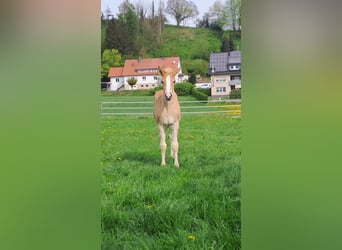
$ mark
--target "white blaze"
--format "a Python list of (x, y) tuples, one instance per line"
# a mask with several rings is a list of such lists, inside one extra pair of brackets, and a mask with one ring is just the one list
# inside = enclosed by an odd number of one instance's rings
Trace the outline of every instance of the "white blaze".
[(169, 97), (167, 98), (171, 97), (172, 93), (171, 92), (171, 82), (170, 75), (168, 75), (166, 76), (166, 80), (165, 93), (166, 97)]

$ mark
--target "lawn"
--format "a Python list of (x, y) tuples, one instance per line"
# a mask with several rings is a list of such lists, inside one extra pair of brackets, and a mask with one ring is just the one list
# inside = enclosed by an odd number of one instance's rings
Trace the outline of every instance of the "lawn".
[(210, 114), (183, 115), (179, 132), (179, 171), (174, 168), (168, 150), (166, 167), (161, 167), (158, 136), (157, 130), (152, 116), (103, 116), (101, 124), (101, 144), (102, 192), (101, 204), (102, 208), (102, 249), (240, 249), (240, 178), (241, 156), (241, 118), (234, 119), (227, 113)]

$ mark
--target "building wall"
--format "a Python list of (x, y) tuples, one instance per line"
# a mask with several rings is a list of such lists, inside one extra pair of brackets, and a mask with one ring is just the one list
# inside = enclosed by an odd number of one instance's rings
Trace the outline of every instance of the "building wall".
[(212, 97), (221, 97), (228, 96), (230, 93), (233, 87), (235, 86), (235, 89), (241, 89), (241, 84), (238, 84), (233, 86), (229, 85), (229, 81), (231, 80), (231, 76), (229, 75), (212, 75), (211, 78), (211, 93)]
[[(124, 77), (111, 77), (110, 79), (110, 83), (109, 90), (112, 91), (116, 91), (120, 86), (124, 85)], [(118, 83), (117, 81), (118, 78)]]
[[(161, 79), (159, 74), (155, 74), (157, 75), (136, 76), (132, 76), (137, 79), (137, 83), (133, 86), (133, 89), (140, 89), (145, 90), (154, 88), (161, 85), (160, 80)], [(109, 90), (112, 91), (116, 91), (120, 86), (124, 85), (124, 88), (120, 89), (121, 90), (131, 90), (132, 88), (127, 82), (127, 80), (131, 78), (131, 76), (127, 76), (123, 77), (111, 77), (110, 80), (110, 86)], [(175, 78), (176, 82), (181, 82), (185, 80), (183, 79), (187, 79), (187, 76), (183, 76), (183, 78), (179, 78), (177, 73)], [(117, 83), (116, 79), (120, 79)], [(180, 70), (179, 75), (181, 72)]]
[[(149, 75), (145, 76), (135, 76), (136, 80), (137, 78), (137, 82), (133, 88), (134, 89), (144, 89), (142, 90), (150, 89), (154, 88), (160, 85), (160, 76), (158, 75)], [(131, 86), (127, 83), (127, 80), (132, 77), (125, 77), (125, 90), (131, 90)]]
[(211, 89), (211, 93), (212, 97), (219, 97), (228, 96), (231, 90), (231, 86), (229, 85), (230, 77), (229, 75), (212, 75), (211, 78), (211, 84), (212, 88)]

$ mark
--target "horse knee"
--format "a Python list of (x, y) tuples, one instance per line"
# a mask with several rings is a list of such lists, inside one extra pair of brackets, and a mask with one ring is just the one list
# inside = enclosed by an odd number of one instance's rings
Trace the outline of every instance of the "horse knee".
[(178, 146), (179, 148), (178, 142), (173, 142), (171, 145), (172, 150), (174, 153), (178, 152)]

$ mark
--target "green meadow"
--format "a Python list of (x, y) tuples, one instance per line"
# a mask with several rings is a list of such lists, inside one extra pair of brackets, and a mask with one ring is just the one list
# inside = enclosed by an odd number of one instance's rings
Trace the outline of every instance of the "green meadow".
[[(180, 166), (178, 170), (174, 168), (169, 152), (169, 144), (166, 160), (168, 164), (164, 167), (160, 167), (160, 156), (158, 134), (152, 115), (134, 115), (102, 116), (101, 125), (101, 151), (102, 187), (101, 200), (102, 214), (101, 218), (102, 234), (102, 249), (240, 249), (241, 244), (240, 225), (240, 185), (241, 151), (241, 118), (234, 118), (230, 113), (219, 113), (215, 114), (183, 114), (179, 131), (179, 160)], [(102, 97), (102, 101), (121, 100), (117, 97)], [(124, 96), (124, 100), (137, 101), (138, 97), (128, 98)], [(141, 99), (149, 101), (151, 97), (141, 97)], [(205, 106), (209, 104), (196, 104)]]

